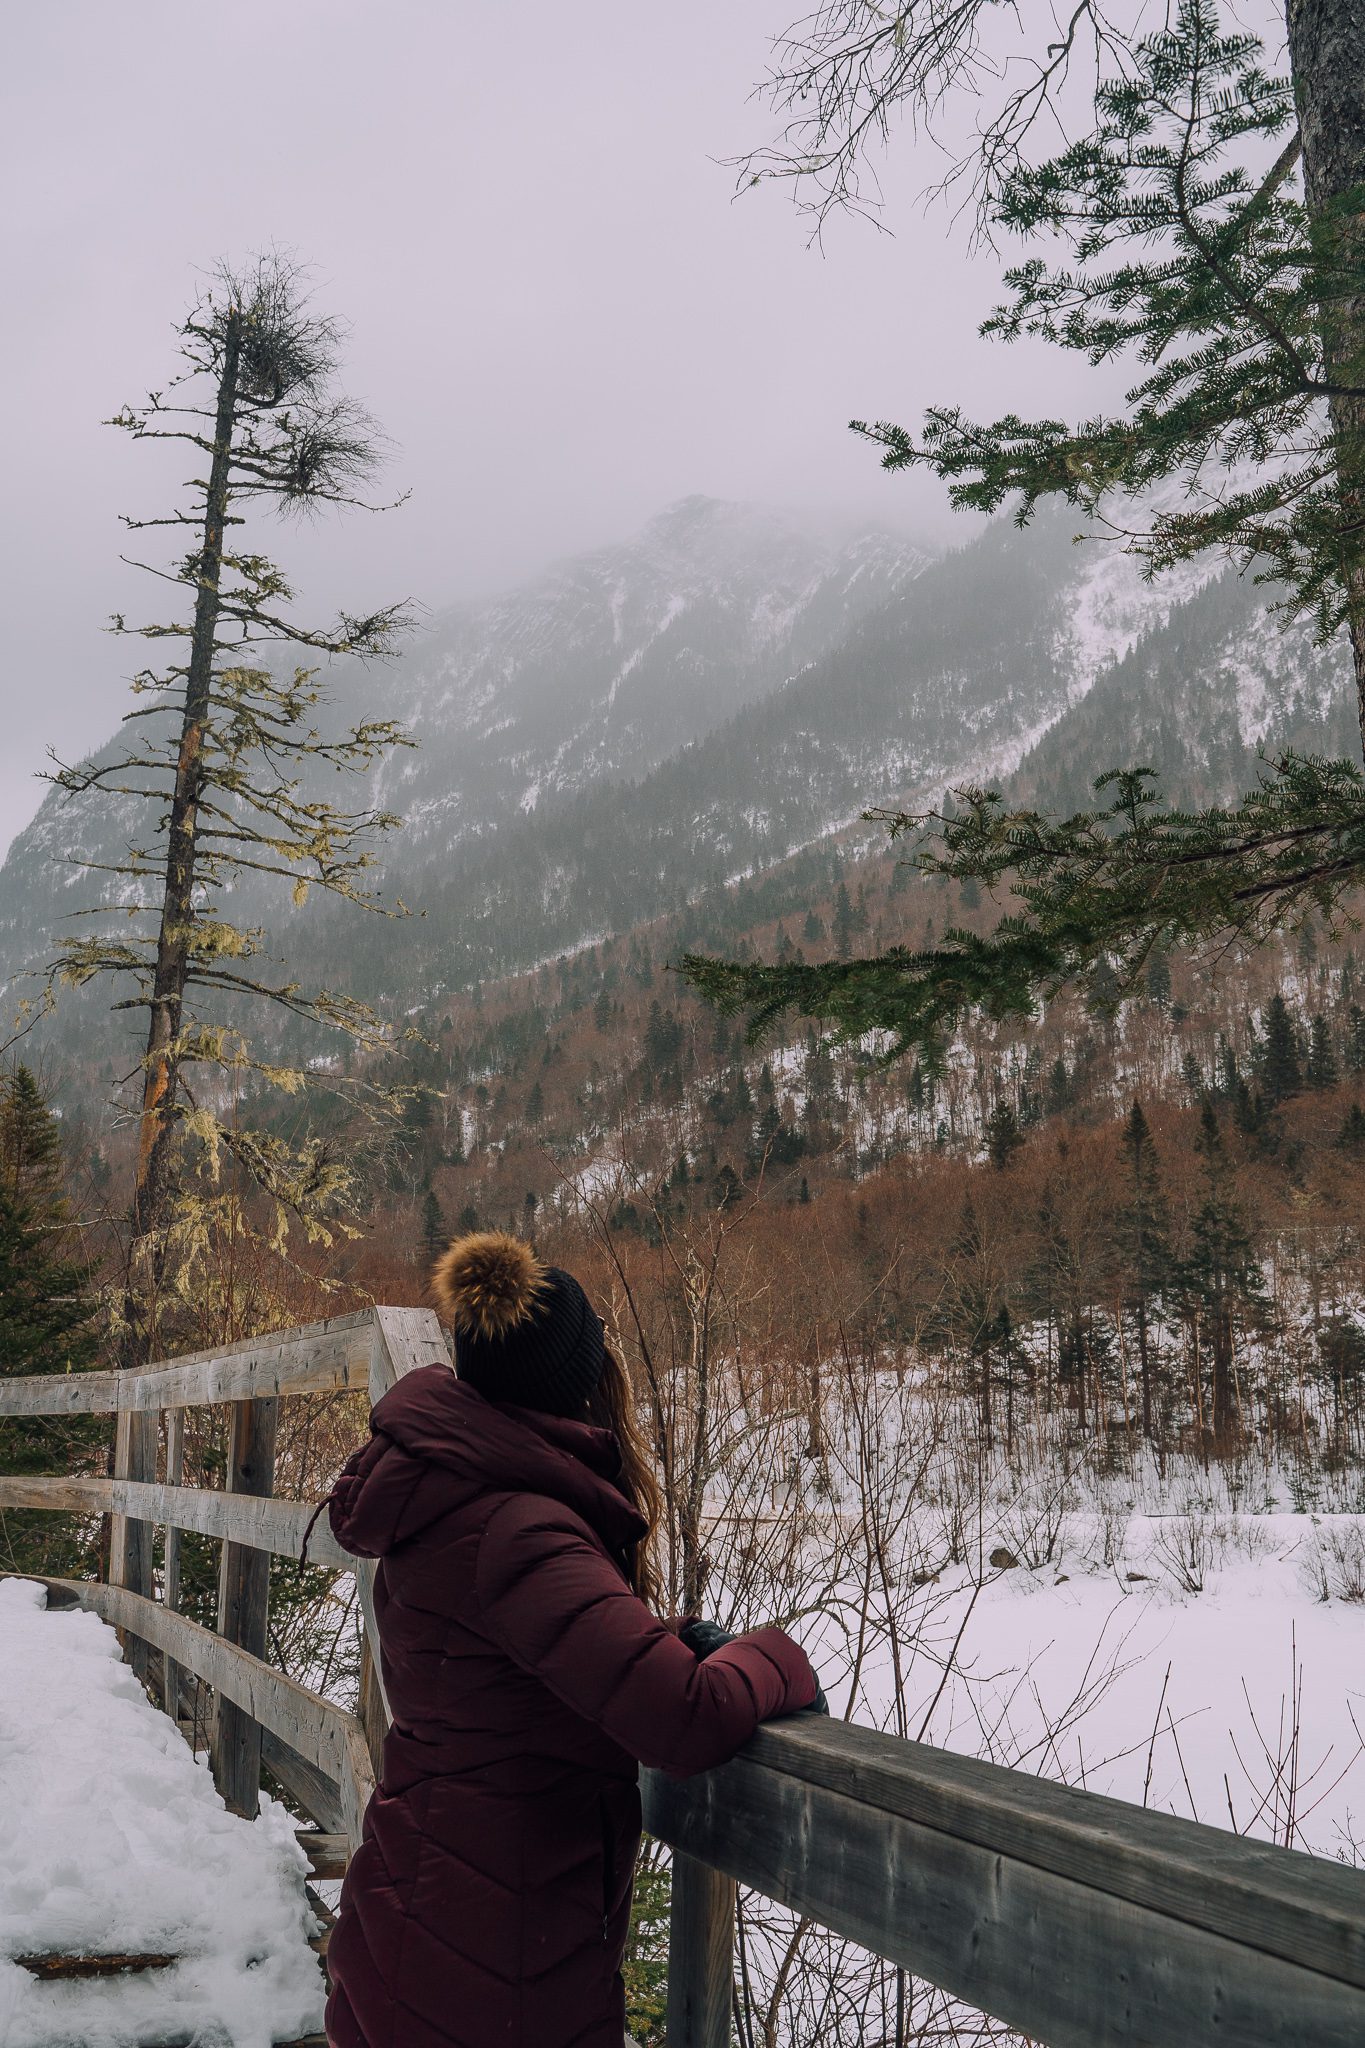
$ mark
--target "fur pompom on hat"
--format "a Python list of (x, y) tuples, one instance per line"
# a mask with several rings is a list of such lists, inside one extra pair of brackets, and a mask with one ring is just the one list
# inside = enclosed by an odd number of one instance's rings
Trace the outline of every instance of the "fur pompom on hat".
[(454, 1327), (457, 1375), (491, 1400), (571, 1417), (580, 1415), (601, 1374), (605, 1352), (604, 1328), (578, 1282), (564, 1270), (544, 1265), (528, 1244), (504, 1232), (483, 1232), (456, 1239), (434, 1264), (431, 1286), (439, 1311)]

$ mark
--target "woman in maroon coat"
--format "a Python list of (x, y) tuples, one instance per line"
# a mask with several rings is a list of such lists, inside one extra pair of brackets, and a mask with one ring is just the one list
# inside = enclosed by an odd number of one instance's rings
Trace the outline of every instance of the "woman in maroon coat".
[(640, 1828), (637, 1764), (688, 1774), (725, 1762), (765, 1719), (811, 1705), (818, 1685), (803, 1651), (776, 1628), (734, 1639), (702, 1659), (653, 1612), (648, 1543), (657, 1494), (641, 1452), (624, 1372), (605, 1347), (602, 1325), (577, 1283), (512, 1238), (493, 1233), (457, 1240), (435, 1270), (437, 1299), (456, 1329), (456, 1371), (431, 1366), (409, 1373), (373, 1410), (370, 1442), (350, 1459), (330, 1501), (335, 1536), (353, 1554), (381, 1559), (374, 1586), (384, 1678), (393, 1717), (380, 1782), (345, 1882), (329, 1953), (328, 2041), (344, 2048), (623, 2048), (622, 1962)]

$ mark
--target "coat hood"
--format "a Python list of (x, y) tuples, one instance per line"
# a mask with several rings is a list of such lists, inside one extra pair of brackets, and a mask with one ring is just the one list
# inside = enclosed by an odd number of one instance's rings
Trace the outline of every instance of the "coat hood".
[(523, 1493), (553, 1498), (580, 1516), (616, 1555), (643, 1536), (647, 1525), (622, 1489), (620, 1451), (614, 1434), (593, 1425), (491, 1401), (445, 1366), (433, 1365), (407, 1373), (371, 1412), (371, 1442), (349, 1462), (330, 1500), (330, 1522), (338, 1541), (355, 1556), (382, 1557), (444, 1516), (482, 1494)]

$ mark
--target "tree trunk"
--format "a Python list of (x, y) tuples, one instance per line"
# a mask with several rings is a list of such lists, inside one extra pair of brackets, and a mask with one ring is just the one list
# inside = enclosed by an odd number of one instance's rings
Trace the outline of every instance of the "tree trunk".
[(1220, 1306), (1211, 1317), (1210, 1345), (1212, 1364), (1212, 1426), (1214, 1438), (1220, 1449), (1227, 1448), (1234, 1439), (1239, 1419), (1239, 1412), (1233, 1376), (1233, 1337), (1230, 1314), (1226, 1308)]
[(1137, 1308), (1137, 1330), (1140, 1371), (1142, 1415), (1142, 1427), (1144, 1439), (1150, 1442), (1152, 1438), (1152, 1412), (1149, 1343), (1146, 1304), (1145, 1299), (1140, 1299)]
[[(1329, 275), (1340, 275), (1343, 264), (1365, 269), (1365, 206), (1347, 196), (1365, 189), (1365, 4), (1360, 0), (1285, 0), (1288, 46), (1302, 142), (1304, 190), (1310, 217), (1324, 226), (1324, 252), (1330, 259)], [(1365, 397), (1339, 396), (1330, 401), (1342, 516), (1341, 563), (1357, 687), (1362, 743), (1365, 747)], [(1365, 392), (1365, 289), (1334, 298), (1325, 315), (1322, 334), (1325, 362), (1332, 380)]]
[(211, 696), (241, 339), (240, 314), (235, 306), (228, 311), (216, 413), (214, 450), (206, 496), (203, 541), (197, 564), (197, 595), (186, 681), (183, 723), (169, 818), (164, 891), (149, 1026), (133, 1205), (125, 1327), (119, 1363), (127, 1368), (144, 1364), (154, 1351), (158, 1302), (164, 1271), (171, 1154), (179, 1064), (178, 1048), (193, 926), (198, 803), (203, 789), (205, 739), (211, 712)]

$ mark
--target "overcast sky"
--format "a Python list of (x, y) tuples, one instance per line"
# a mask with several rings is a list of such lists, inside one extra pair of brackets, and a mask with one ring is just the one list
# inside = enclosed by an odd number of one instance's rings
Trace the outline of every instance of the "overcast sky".
[(850, 414), (914, 419), (925, 400), (954, 398), (986, 411), (1010, 379), (1010, 402), (1074, 411), (1076, 366), (976, 340), (975, 326), (997, 296), (999, 263), (917, 199), (934, 161), (902, 133), (886, 174), (888, 237), (855, 220), (837, 221), (819, 253), (785, 190), (771, 186), (737, 200), (723, 159), (772, 132), (773, 116), (749, 97), (792, 0), (574, 0), (243, 0), (211, 9), (174, 0), (69, 0), (3, 10), (3, 136), (8, 317), (0, 333), (5, 397), (5, 733), (0, 773), (0, 848), (36, 808), (46, 747), (77, 757), (113, 729), (136, 648), (99, 631), (116, 605), (135, 616), (158, 592), (120, 566), (119, 513), (166, 511), (169, 481), (154, 454), (99, 422), (172, 372), (175, 322), (194, 293), (196, 269), (276, 243), (314, 266), (317, 303), (351, 323), (345, 387), (368, 403), (394, 440), (391, 487), (412, 491), (403, 510), (274, 536), (274, 552), (321, 611), (411, 595), (433, 607), (522, 577), (552, 557), (623, 534), (678, 496), (698, 491), (944, 531), (932, 488), (885, 476), (845, 428)]

